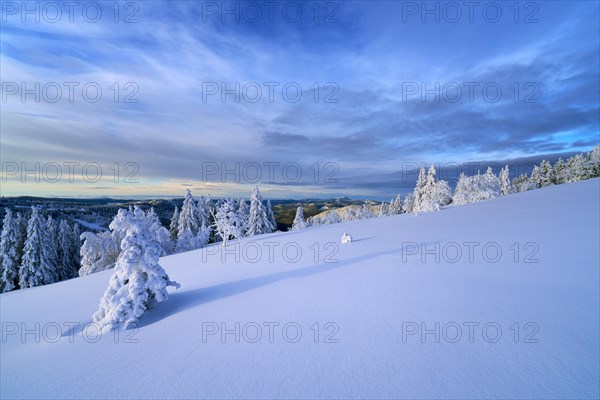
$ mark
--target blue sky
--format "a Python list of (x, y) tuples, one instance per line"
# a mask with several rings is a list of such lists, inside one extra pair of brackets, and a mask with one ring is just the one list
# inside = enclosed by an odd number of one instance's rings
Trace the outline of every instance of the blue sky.
[[(332, 2), (281, 2), (272, 10), (268, 2), (120, 1), (118, 16), (111, 2), (80, 2), (72, 11), (57, 2), (30, 2), (24, 7), (22, 2), (2, 2), (1, 62), (2, 100), (1, 123), (2, 195), (75, 196), (180, 196), (189, 187), (197, 194), (247, 196), (258, 170), (258, 183), (269, 198), (288, 198), (340, 196), (386, 198), (409, 189), (416, 164), (497, 161), (587, 151), (599, 142), (600, 40), (598, 2), (482, 2), (471, 11), (461, 2)], [(35, 182), (35, 172), (22, 176), (22, 167), (35, 171), (38, 162), (40, 182)], [(23, 94), (23, 87), (41, 95), (38, 103), (34, 93)], [(222, 88), (231, 91), (222, 98)]]

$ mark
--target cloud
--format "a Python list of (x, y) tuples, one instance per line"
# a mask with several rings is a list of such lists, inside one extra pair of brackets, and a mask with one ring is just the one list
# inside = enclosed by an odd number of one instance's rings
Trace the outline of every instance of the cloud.
[[(473, 23), (421, 23), (418, 17), (402, 23), (402, 3), (333, 2), (338, 8), (303, 9), (303, 18), (295, 24), (287, 21), (281, 6), (271, 21), (251, 22), (247, 18), (207, 13), (207, 2), (171, 2), (137, 2), (136, 23), (123, 23), (124, 11), (116, 24), (108, 7), (99, 23), (90, 23), (78, 17), (72, 24), (65, 17), (58, 23), (21, 22), (20, 16), (10, 16), (3, 26), (1, 58), (3, 85), (11, 81), (30, 89), (55, 82), (62, 88), (62, 97), (54, 104), (44, 94), (38, 103), (34, 94), (7, 94), (1, 110), (2, 160), (27, 163), (60, 161), (97, 162), (105, 166), (134, 162), (139, 167), (138, 176), (154, 184), (156, 193), (176, 193), (184, 187), (172, 181), (207, 188), (199, 183), (222, 183), (203, 179), (202, 168), (207, 163), (299, 163), (305, 173), (299, 183), (280, 179), (269, 183), (281, 195), (335, 191), (347, 195), (387, 193), (399, 183), (391, 178), (400, 162), (416, 160), (423, 162), (463, 162), (468, 160), (514, 158), (557, 152), (586, 150), (598, 143), (600, 99), (598, 9), (597, 3), (541, 4), (538, 24), (513, 23), (509, 8), (501, 22), (493, 25), (479, 18)], [(407, 84), (433, 89), (455, 82), (464, 90), (458, 101), (450, 101), (447, 95), (406, 95)], [(311, 166), (333, 163), (338, 167), (339, 186), (310, 181)], [(486, 101), (481, 89), (492, 82), (503, 89), (498, 102)], [(87, 101), (82, 89), (90, 83), (103, 90), (98, 102)], [(300, 87), (301, 99), (292, 102), (283, 88)], [(465, 82), (478, 82), (474, 102), (469, 99)], [(261, 87), (258, 101), (249, 101), (246, 88)], [(153, 189), (115, 186), (108, 193)], [(222, 186), (220, 191), (244, 192), (242, 181), (239, 186)], [(66, 82), (75, 82), (74, 101), (70, 101)], [(207, 85), (216, 85), (218, 92), (207, 95)], [(337, 22), (323, 23), (328, 14)]]

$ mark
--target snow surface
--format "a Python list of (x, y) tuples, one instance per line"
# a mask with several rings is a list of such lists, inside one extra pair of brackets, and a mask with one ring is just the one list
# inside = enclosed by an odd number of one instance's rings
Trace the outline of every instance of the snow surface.
[[(452, 207), (433, 213), (407, 214), (259, 236), (228, 244), (232, 252), (223, 263), (218, 245), (160, 259), (170, 278), (181, 283), (181, 290), (170, 290), (170, 299), (145, 313), (139, 329), (106, 334), (93, 344), (95, 329), (82, 332), (82, 325), (90, 323), (113, 270), (45, 286), (11, 292), (0, 296), (2, 330), (0, 373), (0, 398), (512, 398), (599, 398), (599, 276), (600, 178), (516, 194), (466, 206)], [(431, 254), (424, 263), (414, 252), (414, 244), (424, 242), (432, 249), (437, 241), (448, 252), (437, 264)], [(433, 331), (436, 321), (447, 328), (437, 344), (433, 334), (402, 337), (403, 329), (425, 326)], [(450, 243), (479, 242), (471, 263), (467, 252), (454, 264)], [(203, 335), (224, 322), (232, 331), (238, 321), (243, 335), (237, 344), (234, 335)], [(485, 260), (481, 251), (484, 244), (496, 243), (504, 253), (496, 264)], [(280, 249), (287, 243), (290, 258), (295, 256), (290, 246), (299, 246), (303, 255), (297, 263), (286, 261)], [(495, 343), (487, 342), (496, 336), (493, 326), (483, 338), (482, 326), (496, 322), (503, 334)], [(292, 324), (284, 338), (281, 327), (294, 322), (303, 330), (298, 342), (289, 343), (296, 335)], [(465, 322), (479, 323), (471, 343)], [(343, 231), (355, 238), (349, 245), (338, 245)], [(463, 327), (460, 339), (452, 344), (455, 334), (452, 321)], [(537, 246), (536, 263), (522, 262)], [(238, 263), (234, 258), (236, 246), (247, 253)], [(515, 262), (510, 246), (517, 242), (521, 250)], [(33, 332), (22, 338), (22, 327), (42, 335), (38, 344)], [(256, 323), (262, 327), (262, 336), (253, 344)], [(514, 340), (514, 322), (520, 323), (518, 343)], [(250, 260), (262, 246), (262, 255), (254, 264)], [(276, 323), (271, 343), (267, 324)], [(332, 251), (337, 262), (322, 262)], [(319, 322), (318, 344), (314, 339), (315, 322)], [(317, 257), (310, 247), (316, 242), (320, 251)], [(267, 249), (277, 244), (271, 261)], [(71, 329), (64, 326), (68, 322), (81, 324)], [(57, 325), (63, 336), (56, 339)], [(491, 248), (487, 258), (496, 256)]]

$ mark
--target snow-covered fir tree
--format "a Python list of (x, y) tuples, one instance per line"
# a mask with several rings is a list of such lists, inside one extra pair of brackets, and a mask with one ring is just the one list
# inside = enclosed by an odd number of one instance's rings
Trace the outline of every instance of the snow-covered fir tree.
[(271, 227), (271, 232), (273, 232), (277, 231), (277, 224), (274, 212), (273, 211), (271, 203), (269, 199), (267, 199), (265, 208), (266, 208), (267, 217), (270, 223)]
[(418, 178), (413, 192), (413, 204), (412, 211), (420, 211), (423, 202), (423, 198), (425, 194), (425, 188), (427, 181), (427, 176), (425, 170), (425, 166), (421, 165)]
[(240, 230), (243, 236), (245, 237), (248, 226), (249, 209), (245, 199), (241, 198), (238, 200), (236, 212), (238, 220), (240, 221)]
[(501, 181), (493, 172), (489, 166), (485, 174), (478, 174), (474, 176), (468, 177), (461, 173), (455, 189), (454, 195), (452, 199), (452, 204), (461, 205), (492, 199), (501, 195)]
[(411, 213), (413, 212), (414, 204), (414, 195), (412, 194), (408, 194), (405, 198), (403, 204), (403, 208), (406, 213)]
[(172, 286), (178, 288), (179, 284), (170, 280), (168, 275), (159, 264), (159, 258), (162, 251), (161, 246), (156, 239), (155, 233), (151, 232), (150, 220), (139, 207), (135, 207), (133, 212), (123, 209), (119, 210), (118, 228), (126, 234), (121, 243), (121, 251), (115, 267), (115, 273), (111, 276), (108, 287), (101, 299), (99, 309), (94, 315), (92, 319), (106, 331), (119, 327), (127, 329), (136, 325), (146, 309), (157, 303), (166, 301), (168, 297), (167, 287)]
[(452, 194), (449, 186), (446, 181), (436, 181), (436, 170), (433, 163), (429, 168), (424, 186), (421, 181), (420, 183), (422, 174), (420, 172), (420, 176), (414, 191), (415, 201), (413, 205), (413, 212), (419, 212), (423, 211), (426, 212), (435, 211), (448, 204), (452, 201)]
[(511, 183), (509, 177), (509, 172), (508, 165), (507, 165), (501, 170), (500, 177), (501, 189), (501, 193), (502, 195), (506, 195), (510, 194), (511, 188)]
[(243, 237), (242, 228), (244, 224), (239, 218), (236, 203), (231, 199), (227, 198), (222, 203), (218, 209), (215, 218), (215, 230), (223, 244), (225, 247), (229, 239), (238, 239)]
[(96, 234), (89, 232), (85, 232), (81, 234), (80, 239), (84, 241), (80, 251), (81, 258), (80, 267), (78, 274), (82, 276), (108, 269), (114, 268), (115, 264), (120, 252), (120, 243), (124, 237), (125, 233), (122, 229), (123, 224), (121, 220), (124, 216), (118, 213), (111, 222), (109, 226), (110, 231), (100, 232)]
[(53, 253), (50, 241), (45, 233), (47, 228), (46, 223), (41, 215), (38, 207), (33, 206), (31, 216), (28, 223), (27, 230), (27, 236), (24, 247), (24, 252), (19, 270), (19, 284), (20, 288), (25, 288), (54, 283), (56, 279), (56, 272), (55, 265), (50, 264)]
[(78, 276), (78, 271), (80, 267), (80, 263), (81, 259), (80, 257), (81, 241), (81, 230), (79, 224), (75, 222), (72, 227), (71, 237), (72, 239), (71, 243), (72, 247), (73, 263), (72, 267), (73, 269), (71, 276), (74, 277)]
[(176, 242), (178, 235), (178, 231), (177, 229), (179, 221), (179, 210), (177, 206), (176, 206), (170, 222), (169, 231), (172, 242)]
[(13, 216), (12, 211), (6, 207), (6, 213), (3, 222), (3, 226), (0, 238), (0, 254), (2, 255), (0, 263), (0, 292), (8, 292), (17, 288), (19, 279), (19, 266), (21, 261), (23, 241), (24, 240), (19, 220)]
[(58, 233), (57, 260), (58, 258), (57, 267), (58, 278), (60, 281), (72, 278), (76, 262), (75, 258), (73, 242), (73, 232), (67, 221), (63, 219), (59, 224)]
[(50, 216), (48, 216), (46, 222), (46, 228), (45, 237), (48, 243), (49, 260), (50, 264), (54, 266), (53, 270), (55, 275), (54, 280), (55, 282), (60, 281), (60, 268), (58, 265), (58, 227), (56, 221)]
[(535, 165), (533, 168), (532, 173), (529, 179), (530, 186), (535, 189), (540, 188), (542, 185), (542, 178), (540, 169), (538, 165)]
[(530, 182), (529, 178), (527, 174), (522, 174), (512, 180), (511, 185), (511, 193), (517, 193), (524, 192), (526, 191), (534, 188), (532, 184)]
[(148, 224), (150, 231), (154, 236), (155, 240), (160, 244), (162, 250), (161, 256), (163, 256), (172, 253), (174, 249), (173, 243), (170, 238), (170, 234), (168, 230), (161, 224), (158, 216), (155, 212), (153, 207), (146, 213), (146, 217), (148, 220)]
[(248, 226), (246, 232), (247, 236), (253, 236), (259, 234), (270, 233), (273, 229), (271, 220), (270, 221), (259, 190), (257, 186), (255, 186), (251, 195), (250, 202), (250, 207), (248, 219)]
[(202, 195), (198, 201), (196, 207), (196, 216), (198, 221), (198, 225), (199, 229), (206, 228), (211, 225), (210, 216), (210, 211), (207, 207), (206, 199)]
[(555, 171), (549, 161), (542, 160), (539, 167), (539, 179), (540, 187), (543, 187), (551, 185), (556, 181)]
[(180, 212), (178, 226), (178, 235), (176, 247), (178, 252), (188, 251), (196, 248), (196, 237), (198, 233), (199, 225), (196, 212), (196, 205), (194, 201), (190, 190), (188, 189)]
[(304, 219), (304, 215), (303, 206), (298, 206), (293, 223), (291, 229), (292, 230), (298, 230), (303, 229), (307, 226)]
[(379, 207), (378, 212), (378, 217), (382, 217), (387, 215), (388, 209), (387, 204), (384, 202), (382, 202)]
[(398, 194), (394, 200), (392, 200), (388, 209), (388, 215), (395, 215), (404, 213), (404, 211), (400, 194)]

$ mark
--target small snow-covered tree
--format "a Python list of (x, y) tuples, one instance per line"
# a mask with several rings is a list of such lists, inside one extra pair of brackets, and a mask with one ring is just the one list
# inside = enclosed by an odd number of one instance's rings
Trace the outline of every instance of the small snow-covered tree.
[(512, 180), (511, 187), (511, 192), (514, 193), (518, 193), (527, 191), (534, 188), (532, 183), (531, 185), (529, 178), (527, 174), (522, 174)]
[(461, 173), (461, 174), (457, 183), (454, 195), (452, 199), (453, 204), (460, 205), (492, 199), (501, 195), (501, 181), (493, 172), (490, 166), (485, 173), (487, 174), (478, 174), (472, 177), (468, 177)]
[(240, 224), (239, 226), (242, 236), (245, 236), (248, 226), (248, 222), (249, 210), (248, 206), (246, 202), (242, 197), (238, 200), (236, 212), (238, 220)]
[(135, 207), (133, 212), (123, 209), (119, 210), (118, 228), (126, 234), (121, 243), (121, 251), (115, 267), (115, 273), (111, 276), (108, 287), (101, 299), (99, 310), (94, 314), (93, 319), (105, 331), (121, 326), (126, 329), (136, 325), (139, 319), (148, 308), (159, 302), (165, 302), (168, 298), (167, 286), (179, 288), (179, 284), (170, 280), (169, 276), (159, 264), (159, 258), (162, 251), (160, 243), (156, 239), (156, 234), (151, 231), (151, 221), (139, 207)]
[(540, 186), (543, 187), (548, 186), (553, 184), (556, 180), (555, 172), (549, 161), (543, 160), (542, 161), (539, 168), (539, 172)]
[(178, 237), (178, 231), (177, 229), (179, 221), (179, 211), (177, 206), (176, 206), (170, 223), (169, 230), (170, 236), (172, 241), (176, 241)]
[(50, 241), (46, 234), (47, 225), (40, 213), (38, 207), (33, 206), (31, 216), (28, 223), (27, 230), (27, 237), (24, 248), (24, 252), (19, 270), (19, 287), (25, 288), (49, 284), (55, 282), (56, 278), (56, 274), (55, 265), (51, 264), (51, 259), (53, 256), (53, 252)]
[(219, 207), (215, 216), (215, 229), (222, 241), (224, 246), (226, 246), (229, 239), (238, 239), (243, 236), (242, 229), (241, 230), (243, 223), (239, 220), (239, 216), (237, 213), (237, 208), (233, 200), (228, 198), (223, 201), (220, 207)]
[(402, 201), (400, 195), (401, 194), (398, 194), (395, 199), (391, 201), (390, 205), (388, 209), (388, 215), (395, 215), (404, 213), (404, 210), (402, 206)]
[(510, 194), (511, 189), (511, 185), (509, 177), (509, 172), (508, 165), (506, 165), (501, 171), (500, 175), (501, 189), (501, 193), (502, 195), (506, 195)]
[(414, 204), (414, 198), (413, 194), (408, 194), (405, 198), (403, 204), (403, 208), (407, 214), (413, 212)]
[(418, 178), (413, 192), (413, 204), (412, 211), (420, 211), (422, 204), (424, 200), (423, 198), (425, 194), (425, 189), (427, 182), (427, 176), (425, 170), (425, 166), (421, 165)]
[[(414, 193), (415, 201), (413, 205), (413, 212), (427, 212), (439, 210), (441, 207), (450, 203), (452, 199), (452, 195), (448, 183), (445, 181), (436, 181), (436, 170), (434, 164), (432, 164), (429, 169), (425, 180), (424, 186), (422, 182), (418, 182)], [(421, 175), (420, 173), (420, 180), (422, 180)]]
[(387, 215), (388, 208), (386, 203), (384, 202), (382, 202), (379, 207), (378, 212), (378, 217), (382, 217)]
[(117, 213), (109, 225), (110, 231), (100, 232), (96, 234), (89, 232), (85, 232), (81, 234), (80, 239), (84, 241), (80, 248), (81, 264), (78, 274), (82, 276), (94, 273), (108, 269), (114, 268), (120, 252), (120, 244), (126, 233), (122, 230), (123, 222), (121, 221), (123, 214)]
[(179, 217), (177, 245), (176, 246), (179, 252), (192, 250), (196, 248), (196, 237), (199, 227), (196, 211), (196, 205), (191, 194), (191, 192), (188, 188), (181, 210)]
[(80, 236), (83, 243), (80, 249), (81, 260), (80, 263), (80, 268), (78, 272), (79, 276), (83, 276), (109, 269), (114, 267), (119, 254), (119, 243), (109, 231), (105, 231), (94, 234), (93, 232), (85, 231)]
[(534, 188), (535, 189), (540, 188), (542, 185), (542, 179), (541, 172), (539, 166), (535, 165), (533, 168), (532, 173), (529, 179), (530, 187)]
[(2, 232), (0, 236), (0, 254), (2, 255), (0, 267), (0, 292), (7, 292), (17, 288), (19, 279), (19, 267), (22, 255), (22, 240), (23, 242), (21, 227), (19, 226), (20, 222), (13, 215), (12, 211), (6, 207), (6, 213), (3, 222)]
[(81, 237), (80, 239), (81, 232), (79, 224), (75, 222), (72, 228), (72, 235), (71, 233), (72, 241), (71, 240), (72, 245), (73, 263), (72, 268), (73, 268), (71, 276), (74, 277), (78, 276), (78, 271), (80, 267), (80, 261)]
[(565, 182), (566, 180), (565, 173), (566, 165), (562, 158), (559, 158), (555, 164), (554, 166), (554, 170), (555, 172), (554, 177), (555, 179), (553, 183), (556, 184), (561, 184)]
[(146, 217), (148, 220), (148, 224), (150, 231), (154, 236), (155, 240), (159, 243), (163, 251), (160, 255), (163, 256), (169, 254), (173, 251), (173, 244), (170, 238), (170, 234), (168, 230), (161, 224), (159, 219), (153, 207), (146, 213)]
[(48, 216), (46, 222), (46, 227), (45, 238), (48, 244), (48, 248), (49, 260), (50, 264), (54, 266), (53, 271), (55, 275), (54, 280), (55, 282), (60, 281), (60, 269), (58, 265), (58, 227), (55, 220), (50, 216)]
[(269, 199), (267, 199), (266, 202), (266, 207), (265, 205), (268, 220), (271, 226), (271, 232), (273, 232), (277, 231), (277, 224), (274, 212), (273, 211), (271, 203)]
[(292, 225), (291, 230), (298, 230), (303, 229), (307, 226), (304, 220), (304, 215), (303, 208), (302, 206), (298, 206), (294, 220)]
[(270, 221), (259, 190), (257, 186), (255, 186), (251, 195), (250, 202), (250, 209), (248, 219), (247, 236), (253, 236), (259, 234), (270, 233), (273, 229), (271, 220)]
[(74, 251), (72, 229), (64, 218), (59, 224), (58, 232), (58, 236), (57, 259), (58, 259), (57, 266), (58, 276), (59, 280), (65, 280), (73, 277), (73, 273), (75, 261), (74, 256), (75, 256)]
[(206, 199), (202, 195), (198, 201), (196, 207), (196, 215), (198, 222), (198, 229), (205, 228), (209, 227), (211, 224), (209, 210), (207, 207)]

